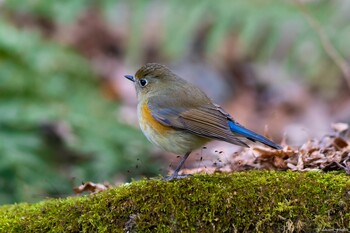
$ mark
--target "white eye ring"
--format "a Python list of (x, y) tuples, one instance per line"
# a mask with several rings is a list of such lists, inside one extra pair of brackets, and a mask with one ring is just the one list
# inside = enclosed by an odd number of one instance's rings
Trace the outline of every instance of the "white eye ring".
[(142, 87), (145, 87), (148, 83), (149, 82), (145, 79), (140, 79), (139, 82)]

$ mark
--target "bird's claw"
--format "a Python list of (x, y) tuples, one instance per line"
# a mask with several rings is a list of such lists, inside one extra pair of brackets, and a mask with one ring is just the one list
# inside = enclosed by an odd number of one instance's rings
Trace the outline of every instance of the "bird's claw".
[(174, 174), (173, 175), (164, 177), (162, 180), (166, 181), (170, 181), (176, 179), (181, 179), (186, 178), (192, 176), (192, 174), (186, 174), (182, 175)]

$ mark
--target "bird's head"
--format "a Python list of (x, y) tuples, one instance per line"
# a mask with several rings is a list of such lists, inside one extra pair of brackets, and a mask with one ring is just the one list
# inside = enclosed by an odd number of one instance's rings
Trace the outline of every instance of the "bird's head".
[(143, 95), (149, 94), (153, 94), (160, 91), (165, 90), (170, 86), (176, 84), (179, 78), (173, 73), (165, 66), (160, 64), (154, 63), (148, 63), (140, 68), (135, 75), (136, 76), (128, 75), (123, 76), (128, 79), (134, 83), (136, 90), (138, 96)]

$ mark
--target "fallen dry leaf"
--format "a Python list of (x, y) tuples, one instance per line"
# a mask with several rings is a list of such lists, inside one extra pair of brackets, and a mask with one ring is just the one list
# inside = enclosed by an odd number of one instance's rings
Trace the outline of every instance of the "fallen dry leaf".
[(331, 126), (334, 131), (338, 133), (341, 133), (349, 130), (349, 125), (346, 123), (332, 123)]
[(98, 183), (96, 184), (92, 182), (87, 182), (77, 187), (76, 187), (73, 189), (75, 193), (77, 193), (78, 194), (86, 191), (91, 193), (94, 194), (99, 192), (104, 191), (111, 187), (111, 185), (107, 184), (100, 184)]

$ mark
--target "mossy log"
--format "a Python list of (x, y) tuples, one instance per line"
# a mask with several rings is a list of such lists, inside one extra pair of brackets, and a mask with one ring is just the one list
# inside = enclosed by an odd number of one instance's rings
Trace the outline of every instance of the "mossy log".
[(198, 175), (184, 179), (167, 182), (159, 180), (146, 180), (137, 181), (93, 195), (47, 200), (34, 204), (25, 203), (1, 206), (0, 211), (0, 232), (307, 232), (338, 231), (347, 232), (350, 228), (350, 178), (344, 173), (288, 172), (250, 171), (230, 174)]

